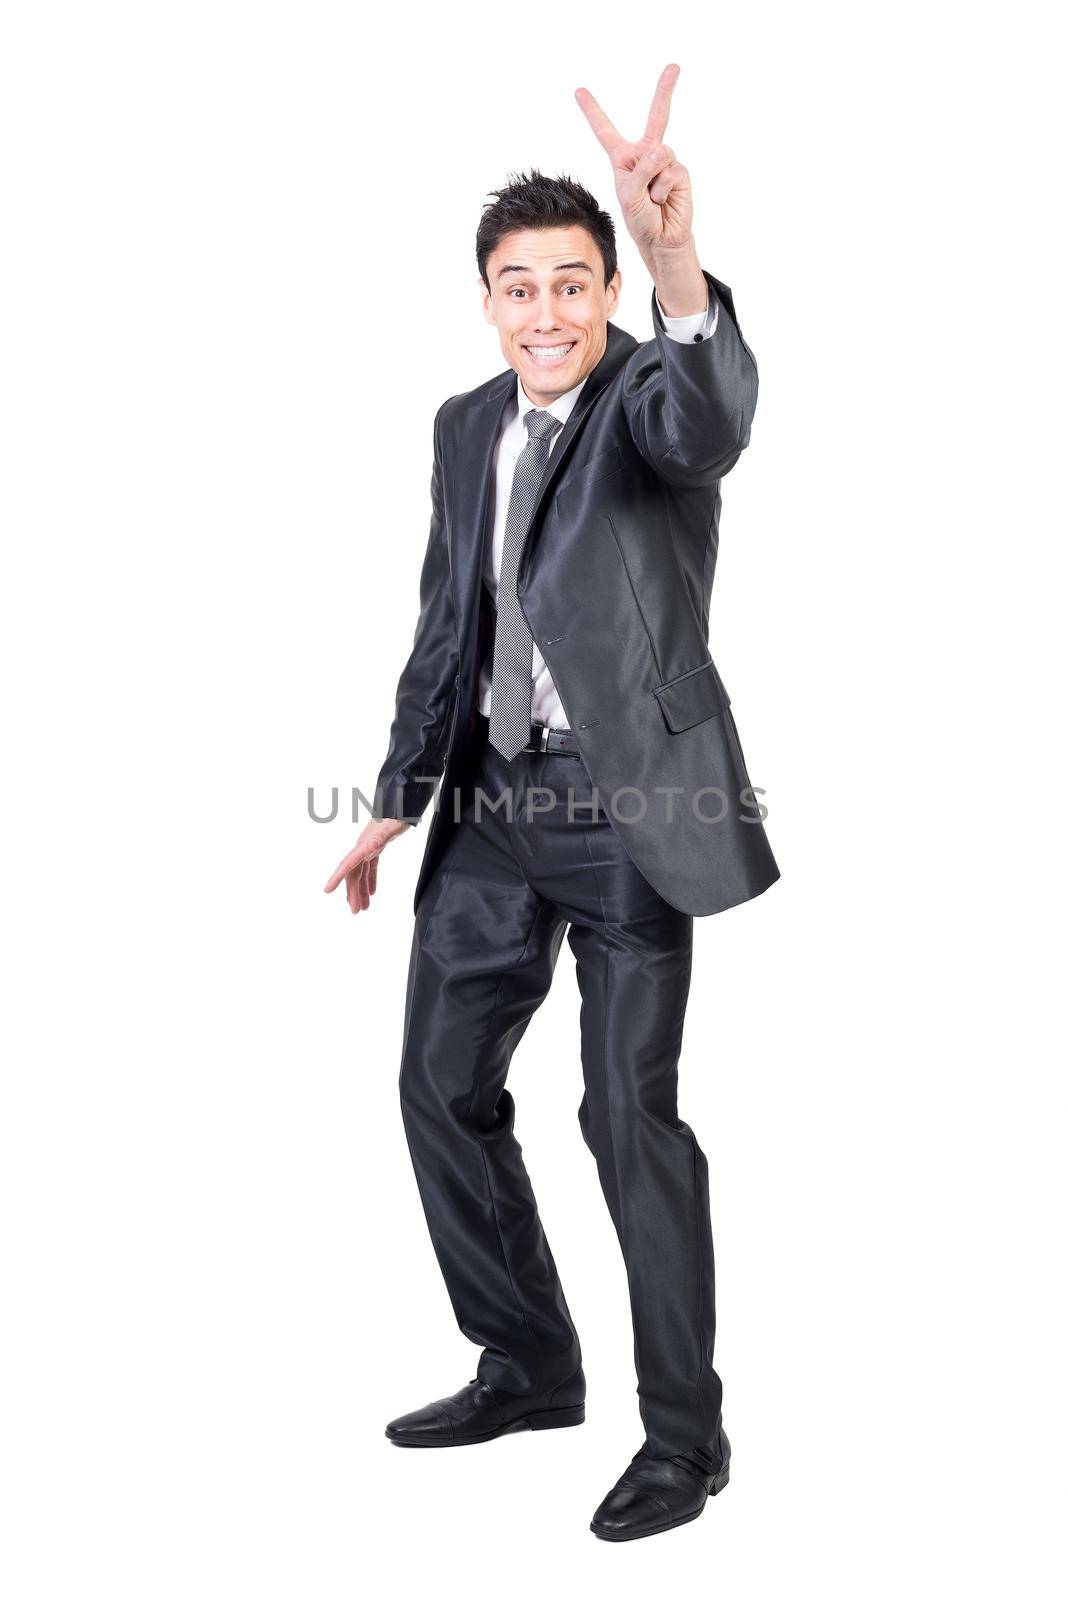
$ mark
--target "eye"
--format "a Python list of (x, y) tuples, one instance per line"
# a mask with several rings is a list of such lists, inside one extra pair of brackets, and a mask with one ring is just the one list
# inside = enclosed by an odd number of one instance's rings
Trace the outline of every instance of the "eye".
[(510, 292), (510, 297), (517, 294), (524, 294), (527, 292), (525, 290), (519, 287), (517, 287)]
[(566, 287), (575, 289), (577, 293), (582, 293), (582, 286), (577, 284), (571, 284)]

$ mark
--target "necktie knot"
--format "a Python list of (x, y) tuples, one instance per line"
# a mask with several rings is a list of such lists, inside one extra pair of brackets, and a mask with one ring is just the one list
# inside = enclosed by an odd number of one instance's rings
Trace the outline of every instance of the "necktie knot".
[(529, 409), (524, 415), (523, 419), (530, 440), (550, 440), (562, 426), (561, 422), (547, 410)]

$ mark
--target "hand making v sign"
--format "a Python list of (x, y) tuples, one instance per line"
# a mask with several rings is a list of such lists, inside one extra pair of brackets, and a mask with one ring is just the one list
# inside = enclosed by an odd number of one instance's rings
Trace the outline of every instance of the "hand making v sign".
[(654, 280), (661, 305), (668, 316), (697, 314), (707, 306), (707, 284), (701, 269), (692, 232), (693, 207), (690, 175), (664, 141), (672, 94), (680, 70), (677, 64), (668, 64), (659, 77), (643, 137), (632, 143), (620, 134), (587, 88), (576, 89), (575, 98), (611, 162), (616, 192), (626, 226)]

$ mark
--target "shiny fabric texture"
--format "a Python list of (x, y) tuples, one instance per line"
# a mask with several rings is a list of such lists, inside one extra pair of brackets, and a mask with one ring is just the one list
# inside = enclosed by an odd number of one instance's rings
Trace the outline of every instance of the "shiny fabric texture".
[[(417, 909), (407, 982), (400, 1088), (404, 1126), (432, 1241), (460, 1329), (482, 1349), (476, 1375), (503, 1393), (544, 1391), (564, 1382), (581, 1366), (581, 1349), (514, 1131), (515, 1102), (505, 1084), (511, 1056), (550, 985), (565, 935), (575, 958), (581, 997), (582, 1135), (591, 1150), (626, 1265), (632, 1309), (639, 1406), (650, 1453), (667, 1456), (714, 1440), (721, 1422), (721, 1384), (714, 1368), (714, 1271), (706, 1160), (691, 1129), (677, 1115), (677, 1069), (691, 974), (692, 917), (666, 902), (635, 867), (604, 814), (594, 815), (592, 779), (580, 755), (521, 753), (509, 763), (488, 743), (486, 719), (478, 715), (460, 774), (460, 816)], [(510, 792), (513, 810), (492, 809)]]
[[(705, 272), (721, 307), (715, 335), (691, 346), (670, 339), (651, 293), (654, 338), (643, 344), (609, 321), (605, 353), (589, 375), (556, 441), (535, 498), (516, 582), (517, 599), (580, 745), (583, 762), (603, 796), (634, 789), (646, 798), (646, 812), (615, 832), (624, 851), (668, 904), (692, 915), (710, 915), (758, 895), (779, 877), (745, 760), (728, 690), (709, 647), (709, 606), (719, 542), (720, 484), (748, 444), (757, 395), (757, 365), (740, 332), (730, 288)], [(489, 382), (446, 401), (435, 416), (431, 527), (420, 579), (420, 612), (409, 658), (399, 680), (389, 747), (376, 784), (375, 814), (418, 822), (442, 779), (413, 900), (418, 907), (456, 824), (452, 797), (477, 708), (479, 659), (485, 632), (483, 565), (492, 494), (493, 450), (507, 405), (514, 400), (516, 374), (510, 367)]]

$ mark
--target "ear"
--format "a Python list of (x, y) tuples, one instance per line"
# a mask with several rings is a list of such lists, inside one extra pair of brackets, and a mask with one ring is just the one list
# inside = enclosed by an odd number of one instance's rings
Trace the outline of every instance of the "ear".
[(481, 277), (478, 280), (481, 291), (484, 318), (489, 324), (496, 326), (496, 317), (490, 293)]
[(622, 274), (618, 267), (605, 290), (607, 309), (607, 315), (610, 319), (618, 308), (622, 282)]

